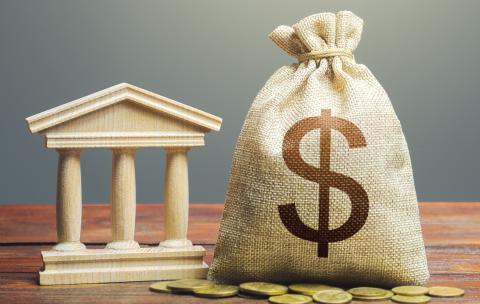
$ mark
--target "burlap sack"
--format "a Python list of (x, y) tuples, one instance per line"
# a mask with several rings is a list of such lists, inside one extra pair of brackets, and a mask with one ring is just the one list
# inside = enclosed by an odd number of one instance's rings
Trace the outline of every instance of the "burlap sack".
[(219, 237), (208, 278), (221, 282), (236, 283), (248, 281), (291, 282), (317, 281), (341, 284), (373, 285), (422, 284), (429, 278), (409, 153), (401, 126), (387, 94), (366, 66), (356, 63), (352, 55), (360, 40), (363, 21), (351, 12), (317, 14), (307, 17), (293, 26), (279, 26), (269, 36), (280, 48), (301, 61), (279, 68), (267, 82), (251, 106), (236, 146)]

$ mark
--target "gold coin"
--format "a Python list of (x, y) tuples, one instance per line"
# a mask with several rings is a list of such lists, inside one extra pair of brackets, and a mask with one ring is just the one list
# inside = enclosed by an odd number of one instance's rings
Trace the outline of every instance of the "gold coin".
[(283, 294), (285, 295), (272, 296), (268, 298), (269, 302), (277, 304), (305, 304), (312, 303), (312, 298), (308, 296), (295, 294)]
[(313, 297), (314, 301), (319, 303), (326, 304), (342, 304), (350, 302), (352, 300), (352, 296), (350, 293), (340, 290), (323, 290), (325, 291), (320, 291), (314, 294)]
[(398, 303), (413, 304), (420, 304), (429, 302), (431, 298), (428, 296), (423, 295), (417, 296), (409, 296), (399, 295), (395, 295), (390, 299), (393, 300), (393, 301)]
[(173, 281), (161, 281), (163, 282), (158, 282), (151, 285), (150, 286), (150, 290), (163, 293), (171, 293), (171, 291), (167, 288), (167, 284), (171, 283)]
[(269, 296), (286, 294), (288, 292), (288, 288), (285, 286), (277, 284), (261, 282), (246, 282), (248, 283), (244, 283), (240, 284), (240, 290), (245, 293), (264, 295), (271, 295)]
[(201, 289), (214, 286), (214, 283), (210, 281), (201, 279), (183, 279), (181, 280), (173, 281), (167, 284), (167, 288), (175, 292), (190, 292)]
[(430, 290), (426, 287), (422, 286), (399, 286), (392, 289), (392, 291), (396, 294), (409, 296), (413, 296), (426, 295), (429, 291)]
[(288, 286), (290, 290), (296, 293), (297, 293), (310, 296), (314, 294), (319, 291), (328, 290), (343, 290), (339, 288), (330, 286), (329, 285), (314, 283), (299, 283), (297, 284), (293, 284)]
[(368, 297), (354, 296), (352, 297), (356, 300), (363, 301), (373, 301), (389, 299), (395, 294), (392, 292), (387, 290), (385, 294), (386, 295), (380, 296), (374, 296)]
[(387, 294), (387, 290), (379, 288), (369, 287), (357, 287), (355, 288), (349, 289), (348, 292), (354, 296), (365, 297), (374, 297), (383, 296)]
[(459, 288), (454, 287), (440, 286), (433, 286), (435, 287), (430, 287), (429, 290), (428, 294), (435, 297), (458, 297), (464, 295), (464, 290)]
[(234, 296), (238, 293), (238, 289), (239, 290), (237, 286), (229, 285), (215, 285), (212, 287), (208, 287), (197, 290), (194, 290), (194, 295), (201, 297), (214, 298), (221, 298)]

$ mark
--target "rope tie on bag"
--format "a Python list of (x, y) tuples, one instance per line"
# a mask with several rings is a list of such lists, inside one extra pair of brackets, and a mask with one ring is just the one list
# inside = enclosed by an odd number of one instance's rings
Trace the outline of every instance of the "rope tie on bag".
[(345, 56), (353, 59), (353, 55), (351, 51), (343, 49), (329, 49), (325, 50), (316, 50), (296, 56), (299, 62), (303, 62), (311, 59), (315, 60), (319, 60), (323, 58), (339, 56)]

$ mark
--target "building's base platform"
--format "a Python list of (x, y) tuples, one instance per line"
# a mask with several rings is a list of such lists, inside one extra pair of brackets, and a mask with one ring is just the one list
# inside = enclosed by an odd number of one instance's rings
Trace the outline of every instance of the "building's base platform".
[(41, 285), (77, 284), (88, 283), (126, 282), (133, 281), (172, 280), (186, 278), (205, 278), (208, 270), (208, 265), (202, 261), (206, 251), (201, 245), (182, 248), (175, 248), (153, 247), (124, 250), (100, 249), (89, 249), (71, 252), (51, 251), (41, 251), (44, 264), (44, 270), (39, 272), (39, 281)]

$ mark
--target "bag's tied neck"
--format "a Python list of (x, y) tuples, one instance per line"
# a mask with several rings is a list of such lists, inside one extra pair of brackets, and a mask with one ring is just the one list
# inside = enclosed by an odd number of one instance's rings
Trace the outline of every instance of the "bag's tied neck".
[(343, 49), (335, 48), (331, 49), (313, 51), (306, 53), (298, 55), (297, 58), (299, 62), (307, 61), (311, 59), (314, 60), (319, 60), (323, 58), (333, 57), (338, 56), (343, 56), (351, 58), (353, 58), (353, 54), (351, 51)]
[(340, 57), (353, 58), (353, 52), (356, 48), (360, 40), (363, 24), (362, 20), (351, 12), (347, 11), (342, 11), (337, 13), (322, 13), (309, 16), (301, 20), (291, 27), (283, 25), (276, 28), (269, 36), (280, 48), (290, 55), (297, 58), (299, 62), (311, 60), (319, 60), (323, 58), (336, 57)]

